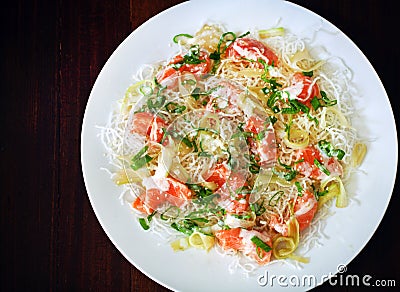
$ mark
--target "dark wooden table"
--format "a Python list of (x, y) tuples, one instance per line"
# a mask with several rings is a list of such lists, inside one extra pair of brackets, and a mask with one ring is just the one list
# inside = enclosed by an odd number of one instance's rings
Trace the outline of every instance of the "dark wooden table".
[[(21, 0), (4, 2), (1, 9), (1, 72), (0, 123), (2, 131), (0, 136), (1, 220), (1, 268), (0, 291), (169, 291), (142, 274), (117, 251), (100, 226), (90, 205), (82, 177), (80, 158), (80, 133), (84, 111), (91, 89), (99, 72), (114, 49), (136, 28), (152, 16), (182, 1), (176, 0), (137, 1), (133, 0), (98, 1), (92, 0), (70, 1)], [(399, 48), (397, 44), (399, 33), (399, 17), (393, 1), (345, 0), (328, 1), (314, 0), (294, 0), (294, 2), (312, 10), (335, 24), (356, 43), (369, 59), (379, 75), (388, 93), (397, 121), (399, 118)], [(360, 275), (368, 274), (377, 279), (396, 279), (397, 288), (400, 284), (400, 256), (398, 240), (399, 224), (400, 189), (397, 183), (390, 204), (381, 224), (369, 243), (347, 268), (349, 273)], [(338, 290), (325, 284), (315, 290)], [(345, 288), (352, 291), (362, 288)]]

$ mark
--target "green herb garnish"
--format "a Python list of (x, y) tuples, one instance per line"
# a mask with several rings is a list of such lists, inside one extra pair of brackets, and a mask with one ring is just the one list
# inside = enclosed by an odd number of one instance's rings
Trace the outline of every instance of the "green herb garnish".
[(149, 109), (153, 111), (158, 109), (162, 107), (164, 105), (166, 98), (165, 96), (160, 95), (159, 94), (154, 102), (152, 98), (151, 100), (150, 97), (147, 101), (147, 105)]
[(274, 168), (272, 168), (272, 172), (279, 177), (285, 179), (286, 181), (290, 181), (294, 179), (298, 173), (297, 171), (291, 168), (288, 172), (284, 172), (278, 171)]
[(150, 227), (147, 223), (145, 219), (146, 218), (139, 218), (139, 222), (142, 227), (144, 230), (148, 230)]
[(252, 191), (253, 190), (248, 187), (250, 186), (243, 186), (241, 187), (237, 189), (236, 189), (235, 193), (236, 191), (236, 194), (250, 194)]
[(269, 122), (273, 125), (277, 122), (277, 118), (274, 116), (270, 116), (267, 118), (267, 122)]
[(309, 109), (307, 106), (296, 100), (289, 100), (289, 106), (291, 107), (286, 108), (282, 108), (281, 110), (283, 114), (296, 114), (300, 112), (301, 111), (304, 113), (308, 114), (309, 113)]
[(195, 45), (191, 46), (187, 54), (184, 55), (182, 60), (172, 64), (172, 68), (176, 69), (174, 70), (179, 70), (183, 65), (188, 64), (198, 64), (206, 62), (204, 59), (200, 59), (200, 49), (199, 45)]
[(318, 142), (318, 146), (319, 150), (327, 156), (330, 157), (337, 157), (338, 160), (342, 160), (345, 154), (345, 153), (343, 150), (339, 149), (334, 149), (334, 147), (329, 142), (325, 140), (322, 140)]
[(277, 205), (277, 203), (281, 197), (284, 193), (283, 191), (277, 191), (270, 199), (268, 202), (268, 205), (273, 207)]
[(319, 108), (322, 107), (329, 107), (337, 104), (337, 100), (330, 100), (327, 96), (327, 95), (324, 91), (320, 91), (321, 97), (321, 99), (320, 99), (315, 96), (313, 98), (311, 101), (311, 105), (315, 111)]
[[(219, 62), (221, 54), (223, 54), (227, 49), (236, 39), (236, 34), (232, 32), (226, 32), (221, 35), (219, 42), (217, 46), (217, 50), (210, 54), (210, 59), (212, 59)], [(221, 48), (221, 47), (224, 42), (225, 44), (225, 46)]]
[(181, 113), (186, 110), (186, 106), (181, 105), (183, 106), (176, 104), (178, 103), (170, 102), (166, 104), (165, 107), (166, 108), (168, 112), (173, 113)]
[[(267, 101), (267, 106), (271, 108), (271, 110), (274, 106), (277, 100), (281, 99), (282, 97), (282, 92), (280, 91), (274, 91), (269, 97)], [(275, 113), (275, 110), (274, 111)]]
[[(249, 171), (253, 174), (258, 174), (260, 170), (261, 166), (260, 165), (256, 159), (256, 156), (253, 154), (252, 154), (249, 156), (248, 157), (250, 161), (249, 166)], [(247, 157), (247, 155), (244, 156)]]
[(160, 219), (164, 220), (165, 221), (170, 219), (174, 219), (178, 218), (179, 215), (181, 210), (177, 207), (175, 206), (171, 206), (165, 210), (165, 212), (160, 215)]
[(253, 236), (251, 239), (251, 240), (256, 246), (260, 248), (266, 252), (268, 252), (272, 250), (273, 249), (258, 237), (257, 236)]
[(183, 33), (181, 34), (175, 35), (173, 38), (173, 42), (176, 43), (178, 43), (179, 39), (179, 38), (184, 37), (189, 38), (193, 38), (193, 36), (188, 34)]
[(300, 183), (301, 182), (296, 181), (295, 184), (296, 187), (298, 192), (298, 196), (301, 197), (303, 196), (303, 189)]
[(153, 217), (157, 212), (158, 211), (154, 211), (153, 213), (147, 216), (147, 218), (139, 218), (139, 222), (142, 227), (144, 230), (148, 230), (150, 227), (150, 225), (149, 225)]
[(326, 195), (328, 192), (328, 188), (325, 190), (321, 192), (316, 189), (313, 183), (311, 186), (313, 190), (314, 197), (315, 197), (318, 202), (320, 200), (318, 199), (322, 196)]
[(170, 226), (174, 229), (189, 236), (194, 232), (194, 229), (196, 229), (198, 225), (194, 222), (193, 221), (188, 219), (185, 219), (177, 222), (173, 222)]
[(303, 71), (302, 73), (304, 76), (311, 77), (313, 76), (313, 71), (309, 71), (307, 72)]
[(206, 96), (210, 95), (213, 91), (215, 91), (220, 88), (221, 88), (221, 86), (217, 86), (213, 88), (212, 88), (207, 91), (202, 92), (200, 88), (196, 87), (192, 92), (191, 95), (196, 101), (199, 100), (200, 96)]
[(328, 169), (318, 160), (315, 157), (314, 160), (314, 164), (324, 173), (328, 176), (330, 175), (330, 173)]
[(145, 154), (148, 149), (148, 146), (144, 146), (132, 159), (132, 162), (131, 167), (133, 170), (137, 170), (141, 168), (153, 159), (152, 157), (146, 154)]
[(256, 203), (250, 204), (250, 209), (254, 212), (256, 216), (259, 216), (263, 214), (266, 210), (266, 209), (263, 204), (265, 202), (263, 201), (259, 204)]

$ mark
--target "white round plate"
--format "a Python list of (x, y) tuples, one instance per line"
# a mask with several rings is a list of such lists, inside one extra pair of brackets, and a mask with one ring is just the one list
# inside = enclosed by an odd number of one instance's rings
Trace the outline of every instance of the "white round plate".
[[(387, 95), (379, 78), (368, 60), (352, 41), (336, 27), (316, 14), (292, 3), (277, 0), (207, 1), (189, 1), (168, 9), (144, 23), (123, 41), (108, 60), (94, 84), (87, 106), (82, 127), (81, 156), (84, 179), (91, 204), (98, 219), (110, 239), (124, 256), (136, 267), (153, 280), (173, 290), (180, 291), (263, 291), (272, 285), (274, 289), (282, 288), (276, 280), (279, 275), (285, 276), (287, 286), (293, 287), (288, 281), (294, 275), (300, 278), (309, 275), (318, 280), (310, 285), (294, 287), (298, 290), (308, 290), (321, 283), (324, 275), (335, 274), (339, 265), (347, 265), (369, 241), (384, 215), (392, 193), (397, 167), (397, 137), (393, 115)], [(312, 261), (299, 270), (287, 265), (277, 264), (262, 268), (253, 276), (247, 278), (240, 273), (230, 274), (228, 270), (229, 258), (221, 257), (213, 252), (208, 253), (193, 249), (177, 253), (155, 235), (143, 231), (128, 207), (121, 205), (118, 199), (120, 189), (114, 185), (102, 167), (108, 167), (108, 161), (104, 156), (105, 150), (98, 137), (99, 131), (96, 127), (105, 124), (116, 101), (123, 97), (125, 91), (133, 81), (132, 77), (142, 64), (151, 63), (168, 58), (178, 49), (171, 45), (173, 36), (180, 33), (193, 33), (207, 22), (222, 23), (228, 30), (243, 32), (250, 29), (282, 26), (301, 37), (312, 39), (314, 45), (323, 45), (331, 55), (340, 57), (353, 72), (353, 81), (358, 90), (357, 100), (363, 101), (356, 104), (360, 118), (357, 126), (363, 137), (370, 137), (367, 154), (361, 167), (363, 171), (356, 175), (349, 188), (356, 198), (347, 208), (335, 210), (335, 214), (327, 219), (321, 246), (314, 248), (308, 255)], [(260, 286), (257, 279), (267, 271), (269, 279), (275, 275), (275, 282), (269, 282), (266, 287)]]

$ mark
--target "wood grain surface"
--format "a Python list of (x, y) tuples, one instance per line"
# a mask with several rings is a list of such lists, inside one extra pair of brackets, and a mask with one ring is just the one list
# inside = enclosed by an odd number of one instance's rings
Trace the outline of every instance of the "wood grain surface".
[[(97, 220), (89, 202), (82, 175), (80, 159), (80, 134), (85, 107), (92, 87), (101, 69), (113, 51), (131, 32), (151, 17), (182, 1), (174, 0), (148, 0), (144, 1), (130, 0), (101, 1), (91, 0), (71, 1), (65, 0), (19, 0), (4, 2), (1, 9), (1, 74), (0, 121), (1, 129), (0, 142), (1, 256), (0, 291), (169, 291), (140, 272), (123, 257), (108, 238)], [(369, 59), (379, 75), (388, 93), (397, 121), (399, 117), (399, 48), (396, 42), (399, 35), (398, 12), (395, 8), (396, 1), (342, 0), (293, 0), (293, 2), (310, 9), (333, 23), (353, 40)], [(377, 279), (394, 279), (400, 287), (400, 255), (398, 245), (400, 190), (397, 183), (390, 205), (378, 229), (368, 244), (348, 267), (348, 273), (360, 275), (368, 274)], [(332, 287), (326, 283), (314, 291), (335, 290), (361, 291), (364, 287)]]

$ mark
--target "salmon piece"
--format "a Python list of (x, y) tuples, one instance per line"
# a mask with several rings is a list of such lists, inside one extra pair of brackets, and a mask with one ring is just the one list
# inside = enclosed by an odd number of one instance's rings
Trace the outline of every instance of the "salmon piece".
[(201, 74), (205, 74), (210, 72), (212, 68), (211, 60), (206, 52), (200, 51), (199, 57), (200, 63), (196, 64), (183, 63), (180, 67), (176, 69), (171, 66), (177, 64), (184, 62), (184, 56), (181, 54), (174, 57), (168, 64), (165, 69), (161, 71), (157, 76), (157, 81), (160, 82), (168, 78), (177, 76), (183, 72), (187, 72)]
[(167, 128), (167, 125), (163, 119), (157, 116), (152, 120), (151, 130), (149, 134), (149, 137), (150, 141), (159, 142), (157, 143), (161, 142), (162, 138), (163, 138), (164, 134), (163, 128)]
[(294, 169), (304, 175), (304, 176), (312, 178), (317, 179), (323, 175), (323, 173), (314, 163), (314, 159), (316, 159), (321, 162), (322, 162), (322, 157), (318, 149), (314, 147), (310, 146), (306, 148), (298, 151), (296, 158), (297, 158), (297, 162), (298, 161), (304, 160), (303, 161), (295, 164)]
[(335, 175), (340, 176), (343, 174), (343, 169), (340, 163), (336, 158), (332, 157), (324, 157), (318, 149), (312, 146), (306, 148), (298, 151), (296, 157), (297, 161), (302, 161), (295, 164), (294, 169), (305, 176), (311, 178), (320, 180), (326, 178), (327, 175), (319, 169), (319, 167), (314, 163), (314, 159), (316, 159), (323, 165), (327, 168), (331, 175)]
[(234, 84), (230, 83), (231, 82), (222, 81), (217, 89), (210, 94), (210, 98), (206, 106), (206, 110), (213, 112), (220, 112), (222, 111), (227, 114), (232, 114), (237, 113), (242, 111), (238, 107), (238, 101), (239, 97), (243, 90)]
[(254, 133), (255, 134), (261, 134), (265, 129), (264, 136), (260, 141), (253, 141), (255, 140), (249, 137), (250, 141), (249, 145), (253, 153), (258, 153), (260, 158), (260, 163), (262, 164), (266, 162), (272, 162), (276, 161), (277, 154), (276, 145), (275, 133), (272, 129), (268, 128), (268, 124), (262, 119), (256, 116), (251, 116), (246, 122), (244, 129), (245, 131)]
[(213, 169), (210, 176), (205, 180), (208, 182), (214, 182), (218, 187), (218, 189), (222, 187), (226, 182), (230, 174), (230, 171), (225, 164), (219, 163), (221, 164), (217, 164)]
[[(317, 211), (318, 205), (317, 201), (313, 193), (309, 191), (304, 191), (302, 197), (298, 196), (294, 205), (293, 210), (295, 216), (299, 224), (299, 230), (301, 231), (309, 227)], [(271, 216), (269, 224), (269, 227), (284, 236), (288, 236), (288, 226), (286, 222), (290, 219), (287, 217), (283, 220), (277, 216)]]
[(192, 196), (192, 191), (184, 184), (172, 178), (168, 177), (167, 179), (169, 183), (170, 186), (168, 191), (167, 192), (166, 200), (170, 203), (175, 206), (180, 207), (186, 203)]
[(264, 265), (270, 262), (272, 254), (272, 249), (269, 251), (267, 252), (256, 245), (251, 239), (255, 236), (265, 243), (271, 248), (272, 248), (272, 242), (271, 238), (265, 234), (259, 232), (255, 230), (247, 230), (241, 229), (241, 235), (244, 239), (243, 241), (244, 245), (242, 249), (243, 254), (253, 259), (260, 265)]
[(271, 131), (267, 132), (266, 131), (265, 137), (260, 141), (258, 145), (257, 150), (260, 156), (260, 162), (262, 166), (265, 162), (266, 163), (276, 162), (277, 158), (277, 148), (276, 144), (275, 133)]
[[(240, 61), (247, 62), (245, 59), (256, 61), (260, 59), (264, 60), (268, 65), (274, 64), (275, 67), (278, 63), (278, 58), (274, 51), (268, 47), (263, 43), (255, 39), (249, 38), (238, 38), (228, 47), (225, 53), (228, 57), (234, 58)], [(265, 67), (260, 63), (255, 64), (260, 68)]]
[(153, 213), (154, 211), (155, 210), (151, 208), (146, 204), (144, 203), (144, 199), (139, 197), (137, 197), (132, 204), (132, 207), (138, 211), (144, 214), (149, 215)]
[(238, 194), (235, 198), (231, 198), (230, 201), (229, 205), (226, 207), (226, 211), (229, 213), (236, 214), (241, 214), (249, 210), (249, 202), (250, 194)]
[(232, 228), (234, 229), (225, 230), (221, 230), (216, 232), (215, 235), (218, 241), (218, 243), (224, 250), (228, 250), (232, 249), (236, 251), (237, 251), (243, 246), (242, 239), (240, 236), (241, 230), (241, 228)]
[(288, 226), (283, 219), (279, 217), (276, 215), (272, 215), (268, 226), (273, 230), (283, 235), (283, 236), (287, 236), (288, 234)]
[[(260, 265), (264, 265), (270, 262), (271, 261), (272, 251), (267, 252), (258, 247), (255, 247), (255, 251), (253, 251), (250, 255), (251, 258), (255, 259), (258, 264)], [(270, 238), (269, 241), (265, 242), (268, 246), (272, 247), (272, 241)]]
[(249, 231), (241, 228), (233, 228), (233, 229), (217, 231), (215, 235), (218, 241), (218, 244), (225, 250), (232, 250), (241, 252), (245, 255), (255, 260), (258, 264), (263, 265), (271, 261), (272, 250), (267, 252), (257, 246), (251, 239), (255, 236), (257, 237), (270, 247), (272, 247), (272, 243), (271, 238), (257, 231), (253, 230)]
[(317, 201), (313, 193), (309, 191), (304, 191), (302, 197), (298, 196), (296, 202), (294, 206), (294, 214), (299, 224), (299, 230), (301, 231), (307, 228), (310, 224), (316, 213), (317, 209), (318, 206)]
[(260, 118), (256, 116), (251, 116), (248, 120), (247, 118), (246, 124), (244, 128), (245, 131), (255, 133), (253, 134), (257, 134), (264, 130), (265, 126), (265, 121)]
[(140, 113), (135, 113), (132, 118), (131, 127), (131, 133), (136, 133), (142, 136), (146, 136), (146, 135), (150, 134), (152, 121), (154, 116), (152, 114), (145, 112), (138, 112)]
[(236, 214), (240, 214), (249, 210), (249, 202), (250, 194), (245, 194), (240, 192), (240, 188), (241, 188), (247, 185), (246, 178), (242, 174), (238, 173), (231, 173), (231, 174), (223, 186), (218, 189), (218, 194), (222, 195), (220, 199), (221, 199), (220, 204), (225, 205), (227, 213)]
[(147, 208), (155, 210), (166, 201), (166, 193), (156, 188), (154, 188), (146, 190), (145, 203), (147, 207)]
[(333, 157), (328, 158), (330, 159), (324, 160), (326, 168), (330, 171), (330, 173), (334, 175), (341, 176), (343, 173), (343, 168), (339, 161), (335, 158)]
[(192, 191), (184, 184), (170, 177), (165, 178), (158, 178), (157, 181), (165, 189), (161, 189), (157, 187), (156, 182), (154, 185), (150, 185), (146, 190), (144, 202), (149, 209), (156, 209), (160, 206), (166, 202), (168, 202), (172, 205), (179, 207), (182, 207), (192, 196)]
[(311, 106), (311, 100), (315, 97), (319, 97), (320, 95), (320, 91), (318, 86), (317, 83), (314, 83), (311, 88), (311, 84), (314, 82), (313, 81), (312, 77), (306, 76), (299, 72), (298, 72), (293, 75), (293, 85), (300, 83), (302, 84), (302, 88), (301, 92), (297, 95), (297, 99), (301, 102), (309, 107)]
[(162, 129), (167, 127), (166, 122), (161, 118), (150, 113), (146, 112), (138, 112), (133, 115), (131, 123), (131, 133), (136, 133), (143, 136), (147, 136), (151, 141), (155, 142), (159, 142), (162, 140), (164, 133)]
[(137, 197), (132, 204), (133, 208), (145, 214), (150, 214), (154, 212), (157, 208), (166, 202), (168, 202), (172, 205), (180, 207), (186, 203), (192, 196), (192, 191), (184, 184), (172, 178), (169, 177), (162, 180), (168, 184), (168, 191), (163, 191), (157, 188), (150, 188), (146, 190), (145, 196)]
[(174, 69), (175, 68), (169, 67), (167, 67), (157, 75), (157, 80), (158, 82), (162, 82), (164, 80), (168, 78), (170, 78), (178, 76), (179, 71)]
[(237, 190), (238, 189), (246, 185), (247, 185), (246, 178), (245, 176), (240, 173), (231, 173), (227, 181), (227, 185), (228, 185), (232, 192), (236, 192)]

